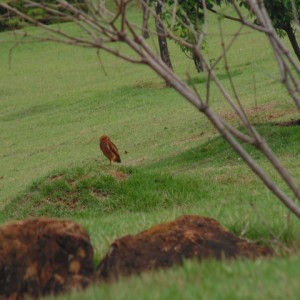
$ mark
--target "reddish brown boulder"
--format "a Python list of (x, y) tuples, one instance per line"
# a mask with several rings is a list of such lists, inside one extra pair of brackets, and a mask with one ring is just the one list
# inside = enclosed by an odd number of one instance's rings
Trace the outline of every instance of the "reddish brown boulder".
[(23, 299), (26, 295), (33, 298), (52, 293), (54, 294), (66, 290), (85, 287), (89, 282), (94, 273), (93, 264), (93, 249), (91, 245), (89, 236), (81, 226), (71, 221), (63, 221), (44, 218), (34, 218), (23, 221), (16, 222), (3, 226), (0, 230), (0, 299)]
[(133, 274), (138, 274), (144, 271), (167, 267), (180, 263), (185, 259), (190, 258), (197, 258), (199, 259), (212, 258), (220, 259), (225, 258), (235, 258), (239, 256), (250, 258), (255, 258), (259, 256), (267, 256), (272, 254), (272, 250), (267, 247), (258, 245), (239, 238), (232, 234), (213, 219), (202, 217), (185, 215), (172, 222), (157, 225), (149, 229), (134, 236), (129, 235), (121, 238), (112, 243), (110, 251), (102, 261), (97, 269), (97, 277), (101, 280), (108, 280), (115, 279), (120, 275), (126, 276)]

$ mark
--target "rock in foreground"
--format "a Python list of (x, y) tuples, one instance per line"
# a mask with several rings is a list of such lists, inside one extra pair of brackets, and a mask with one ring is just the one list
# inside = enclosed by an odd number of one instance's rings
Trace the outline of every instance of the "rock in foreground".
[(45, 295), (84, 288), (90, 283), (95, 282), (99, 283), (116, 279), (121, 275), (126, 276), (141, 273), (145, 271), (169, 267), (179, 264), (185, 259), (192, 258), (202, 259), (211, 258), (221, 259), (226, 258), (232, 259), (239, 257), (255, 258), (261, 256), (267, 256), (272, 254), (272, 250), (267, 247), (258, 245), (239, 238), (232, 234), (213, 219), (203, 217), (186, 215), (172, 222), (157, 225), (134, 236), (125, 236), (112, 243), (109, 253), (104, 257), (95, 273), (93, 266), (93, 250), (88, 234), (80, 225), (70, 221), (64, 221), (46, 218), (34, 218), (5, 225), (0, 228), (0, 299), (7, 299), (14, 300), (28, 298), (39, 298)]
[(239, 257), (255, 258), (261, 256), (267, 256), (272, 254), (271, 249), (267, 247), (258, 245), (239, 238), (232, 234), (213, 219), (197, 216), (193, 216), (185, 215), (172, 222), (157, 225), (149, 229), (134, 236), (129, 235), (121, 238), (112, 243), (110, 250), (97, 269), (97, 277), (101, 280), (109, 280), (118, 278), (119, 275), (126, 276), (134, 274), (139, 274), (145, 271), (168, 267), (181, 263), (183, 259), (192, 258), (204, 259), (209, 258), (214, 258), (218, 259), (227, 258), (231, 259)]
[(81, 226), (71, 221), (63, 221), (45, 218), (33, 218), (23, 221), (16, 222), (3, 226), (0, 230), (0, 299), (22, 299), (26, 296), (34, 298), (49, 294), (55, 294), (62, 291), (86, 287), (94, 273), (93, 264), (93, 249), (91, 245), (89, 236)]

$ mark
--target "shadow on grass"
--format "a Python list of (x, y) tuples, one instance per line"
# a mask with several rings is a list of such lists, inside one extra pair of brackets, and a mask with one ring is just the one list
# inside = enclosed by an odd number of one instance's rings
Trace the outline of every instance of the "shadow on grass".
[[(253, 201), (259, 211), (265, 211), (270, 215), (269, 222), (273, 220), (273, 215), (278, 215), (282, 209), (281, 203), (276, 201), (270, 206), (269, 198), (265, 199), (264, 187), (255, 180), (249, 180), (244, 182), (242, 176), (249, 178), (249, 171), (231, 177), (231, 168), (226, 168), (225, 173), (220, 172), (219, 166), (235, 163), (241, 163), (237, 156), (222, 138), (216, 137), (197, 147), (184, 152), (176, 156), (167, 158), (148, 166), (140, 168), (124, 167), (117, 169), (113, 167), (103, 167), (99, 168), (98, 164), (92, 163), (79, 167), (57, 171), (38, 179), (26, 190), (8, 204), (0, 214), (0, 221), (2, 222), (13, 219), (23, 219), (29, 217), (43, 216), (54, 217), (78, 217), (82, 218), (99, 217), (114, 213), (151, 212), (177, 208), (199, 207), (201, 214), (221, 219), (226, 216), (229, 227), (238, 233), (244, 230), (244, 215), (256, 219), (256, 212), (251, 210), (250, 205)], [(298, 139), (300, 132), (300, 127), (283, 127), (267, 125), (262, 125), (258, 128), (266, 137), (271, 146), (280, 154), (299, 156), (299, 144)], [(209, 165), (211, 172), (201, 176), (188, 176), (184, 174), (174, 175), (166, 170), (170, 164), (175, 171), (183, 167), (191, 167), (193, 163)], [(254, 227), (246, 234), (257, 238), (261, 233), (265, 236), (267, 232), (258, 230)], [(280, 233), (284, 220), (279, 220), (276, 229)], [(261, 159), (258, 152), (251, 148), (257, 158)], [(287, 235), (281, 239), (288, 239)], [(120, 171), (124, 175), (120, 177)]]
[[(205, 176), (199, 180), (183, 174), (179, 176), (173, 176), (169, 169), (177, 171), (183, 168), (193, 168), (193, 165), (207, 166), (217, 172), (219, 167), (237, 165), (243, 163), (222, 137), (215, 137), (195, 148), (191, 149), (172, 157), (168, 157), (147, 166), (136, 169), (124, 167), (117, 171), (113, 168), (99, 171), (98, 166), (94, 164), (55, 172), (37, 180), (23, 193), (16, 198), (4, 208), (3, 214), (4, 218), (22, 218), (30, 216), (47, 216), (56, 217), (85, 214), (98, 215), (110, 213), (116, 211), (150, 211), (154, 209), (162, 209), (178, 205), (188, 205), (197, 202), (201, 199), (215, 198), (217, 189), (221, 193), (237, 180), (241, 184), (240, 180), (227, 178), (229, 174), (225, 174), (227, 179), (222, 181), (213, 181)], [(270, 145), (278, 155), (284, 154), (294, 158), (299, 157), (299, 145), (300, 127), (284, 127), (268, 125), (261, 125), (257, 128), (266, 138)], [(263, 159), (261, 154), (252, 146), (245, 145), (246, 150), (257, 160)]]
[(35, 115), (51, 111), (53, 109), (57, 108), (58, 104), (50, 103), (46, 104), (43, 104), (37, 105), (24, 109), (12, 113), (2, 117), (0, 120), (1, 121), (11, 121), (18, 120)]
[[(172, 157), (168, 157), (158, 161), (146, 168), (155, 169), (165, 168), (171, 166), (173, 170), (179, 167), (190, 166), (196, 163), (203, 165), (208, 165), (215, 167), (242, 163), (242, 161), (236, 153), (222, 137), (218, 136), (213, 138), (198, 146)], [(290, 126), (286, 127), (274, 126), (274, 124), (257, 124), (256, 128), (267, 141), (272, 150), (278, 155), (289, 154), (296, 157), (299, 153), (299, 146), (300, 126)], [(263, 155), (253, 146), (249, 145), (244, 145), (244, 147), (253, 158), (257, 160), (263, 159)]]
[[(201, 75), (201, 73), (200, 72), (199, 76), (191, 78), (191, 79), (186, 81), (188, 85), (200, 84), (206, 82), (207, 80), (207, 76)], [(231, 78), (233, 78), (238, 76), (242, 74), (242, 71), (238, 69), (237, 70), (231, 71), (230, 74)], [(218, 77), (220, 80), (224, 80), (228, 79), (228, 74), (226, 73), (222, 73), (224, 74), (219, 74)]]

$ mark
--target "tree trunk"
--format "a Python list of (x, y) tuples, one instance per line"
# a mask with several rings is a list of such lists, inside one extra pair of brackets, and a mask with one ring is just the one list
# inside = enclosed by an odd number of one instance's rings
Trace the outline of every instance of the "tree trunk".
[(283, 28), (286, 32), (287, 34), (294, 51), (294, 52), (300, 62), (300, 50), (295, 34), (293, 29), (290, 23)]
[(148, 26), (149, 16), (150, 14), (149, 9), (150, 1), (148, 0), (142, 0), (141, 3), (142, 3), (143, 17), (142, 34), (142, 35), (146, 40), (149, 36), (149, 31)]
[(193, 53), (193, 59), (197, 72), (199, 72), (199, 73), (204, 71), (204, 68), (202, 63), (198, 56)]
[[(163, 0), (157, 0), (156, 3), (156, 28), (158, 39), (159, 46), (161, 59), (162, 59), (167, 66), (172, 70), (173, 70), (172, 64), (170, 58), (167, 42), (165, 30), (163, 24), (161, 17), (162, 11), (162, 6)], [(171, 84), (166, 81), (166, 85), (171, 88)]]

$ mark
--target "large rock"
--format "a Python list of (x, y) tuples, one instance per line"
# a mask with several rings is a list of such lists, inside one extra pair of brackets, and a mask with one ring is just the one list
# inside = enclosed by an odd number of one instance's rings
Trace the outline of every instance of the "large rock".
[(71, 221), (62, 221), (45, 218), (34, 218), (26, 220), (4, 225), (0, 230), (0, 299), (22, 299), (26, 296), (33, 298), (52, 293), (55, 294), (62, 291), (85, 287), (89, 282), (93, 275), (93, 249), (91, 245), (89, 236), (81, 226)]
[(261, 256), (267, 256), (272, 254), (272, 250), (267, 247), (258, 245), (239, 238), (228, 231), (213, 219), (202, 217), (185, 215), (172, 222), (157, 225), (149, 229), (134, 236), (129, 235), (121, 238), (112, 243), (110, 250), (97, 269), (97, 278), (104, 281), (115, 279), (120, 275), (127, 276), (127, 275), (138, 274), (144, 271), (167, 267), (180, 263), (185, 259), (190, 258), (196, 258), (200, 259), (213, 258), (219, 259), (226, 258), (232, 259), (240, 256), (250, 258), (255, 258)]

